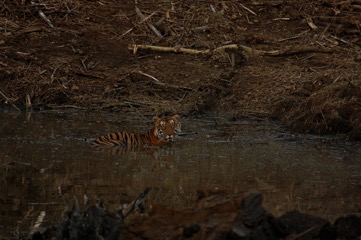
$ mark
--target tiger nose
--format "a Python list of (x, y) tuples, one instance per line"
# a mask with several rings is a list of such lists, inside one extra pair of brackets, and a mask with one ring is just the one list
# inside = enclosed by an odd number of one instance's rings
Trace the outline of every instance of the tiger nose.
[(172, 143), (173, 139), (173, 135), (167, 135), (166, 138), (167, 141), (171, 141)]

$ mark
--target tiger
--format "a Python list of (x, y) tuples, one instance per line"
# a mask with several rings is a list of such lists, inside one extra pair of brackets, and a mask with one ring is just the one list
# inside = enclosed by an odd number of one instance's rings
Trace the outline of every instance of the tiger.
[(181, 130), (180, 116), (176, 114), (172, 115), (162, 115), (154, 117), (154, 127), (150, 130), (144, 133), (139, 133), (117, 132), (109, 133), (98, 138), (94, 140), (91, 144), (93, 147), (112, 146), (124, 146), (128, 147), (147, 146), (160, 146), (168, 144), (174, 141), (174, 138)]

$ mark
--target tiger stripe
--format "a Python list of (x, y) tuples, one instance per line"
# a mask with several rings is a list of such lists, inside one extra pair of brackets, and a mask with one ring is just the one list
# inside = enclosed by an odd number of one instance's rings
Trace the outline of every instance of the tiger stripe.
[(144, 133), (139, 134), (124, 132), (117, 132), (109, 133), (98, 138), (92, 142), (92, 146), (130, 146), (153, 145), (158, 145), (158, 146), (167, 144), (172, 141), (177, 133), (181, 131), (181, 126), (178, 114), (170, 116), (165, 116), (161, 117), (157, 116), (154, 119), (154, 127), (150, 130)]

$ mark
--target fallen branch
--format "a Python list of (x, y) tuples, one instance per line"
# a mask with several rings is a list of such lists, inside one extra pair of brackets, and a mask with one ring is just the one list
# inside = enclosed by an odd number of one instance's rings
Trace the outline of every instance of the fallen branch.
[(143, 45), (129, 44), (128, 49), (133, 51), (135, 55), (139, 49), (156, 51), (163, 52), (183, 53), (190, 54), (212, 54), (216, 52), (234, 49), (235, 50), (239, 49), (252, 54), (264, 56), (284, 56), (297, 54), (314, 52), (325, 53), (331, 53), (335, 51), (331, 49), (312, 47), (305, 47), (301, 46), (291, 47), (287, 47), (283, 49), (266, 51), (264, 50), (257, 50), (250, 47), (244, 45), (234, 44), (222, 46), (217, 48), (213, 50), (209, 49), (203, 50), (198, 50), (179, 47), (167, 47), (148, 45)]
[(179, 47), (167, 47), (148, 45), (140, 45), (132, 44), (128, 46), (128, 49), (133, 51), (134, 54), (136, 54), (138, 49), (149, 50), (161, 52), (172, 52), (177, 53), (196, 54), (209, 54), (210, 52), (210, 50), (197, 50)]

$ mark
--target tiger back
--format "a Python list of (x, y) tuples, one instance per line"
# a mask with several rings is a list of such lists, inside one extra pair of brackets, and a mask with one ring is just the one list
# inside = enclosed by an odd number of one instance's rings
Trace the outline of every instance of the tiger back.
[(131, 147), (149, 145), (159, 146), (167, 144), (174, 141), (174, 137), (181, 131), (180, 117), (176, 114), (171, 116), (158, 116), (154, 117), (154, 127), (150, 130), (144, 133), (136, 134), (137, 133), (119, 132), (109, 133), (100, 137), (93, 141), (91, 145), (96, 147), (99, 146), (124, 146)]

